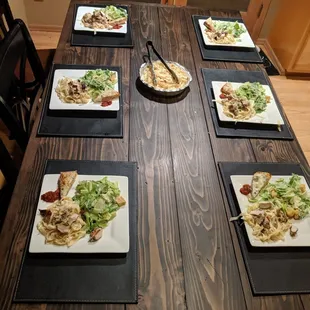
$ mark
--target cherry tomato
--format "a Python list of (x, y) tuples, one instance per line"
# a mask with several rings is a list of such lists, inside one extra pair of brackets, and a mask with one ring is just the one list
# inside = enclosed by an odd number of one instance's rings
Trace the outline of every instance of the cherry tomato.
[(112, 101), (102, 101), (101, 106), (106, 107), (112, 104)]
[(60, 192), (58, 188), (56, 191), (49, 191), (41, 195), (41, 199), (46, 202), (55, 202), (55, 201), (60, 199)]
[(249, 195), (247, 194), (251, 193), (251, 186), (249, 184), (245, 184), (240, 190), (240, 194), (241, 193), (244, 195)]

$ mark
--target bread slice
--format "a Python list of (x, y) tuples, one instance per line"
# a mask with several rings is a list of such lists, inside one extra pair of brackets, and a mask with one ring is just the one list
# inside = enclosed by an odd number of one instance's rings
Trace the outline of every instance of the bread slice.
[(94, 102), (97, 103), (99, 102), (100, 103), (103, 101), (111, 101), (120, 97), (120, 93), (118, 91), (111, 89), (109, 90), (103, 91), (99, 96), (94, 99)]
[(204, 24), (207, 28), (208, 30), (214, 32), (212, 31), (216, 31), (215, 30), (212, 18), (210, 16), (204, 23)]
[(74, 183), (77, 176), (77, 171), (68, 171), (64, 172), (61, 172), (58, 181), (58, 186), (60, 190), (60, 197), (62, 198), (66, 197), (71, 188)]
[(267, 172), (255, 172), (252, 179), (252, 191), (251, 193), (253, 198), (257, 197), (263, 188), (268, 184), (270, 179), (271, 179), (271, 174)]

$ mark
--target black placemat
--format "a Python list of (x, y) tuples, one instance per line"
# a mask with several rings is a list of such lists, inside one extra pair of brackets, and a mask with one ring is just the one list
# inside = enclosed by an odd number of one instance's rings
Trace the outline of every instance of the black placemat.
[[(219, 137), (233, 137), (277, 139), (292, 140), (294, 139), (280, 103), (276, 94), (273, 90), (267, 76), (261, 71), (248, 71), (236, 70), (214, 69), (202, 69), (202, 73), (212, 118), (216, 134)], [(213, 94), (212, 81), (237, 82), (237, 83), (252, 82), (259, 82), (265, 85), (269, 85), (272, 91), (273, 96), (277, 105), (284, 122), (284, 125), (280, 125), (281, 131), (278, 130), (278, 126), (274, 125), (260, 124), (255, 124), (240, 122), (235, 123), (233, 122), (223, 122), (219, 119), (216, 107), (216, 103), (211, 100), (215, 99)]]
[[(310, 247), (305, 247), (301, 248), (297, 247), (270, 248), (252, 247), (249, 242), (244, 226), (239, 222), (234, 221), (234, 224), (251, 286), (254, 295), (266, 295), (310, 293)], [(236, 216), (240, 214), (240, 210), (230, 178), (231, 175), (250, 175), (258, 171), (267, 171), (274, 175), (290, 175), (293, 173), (304, 175), (309, 184), (309, 179), (299, 164), (273, 163), (242, 163), (220, 162), (219, 166), (225, 190), (228, 200), (232, 216)]]
[[(92, 32), (80, 31), (74, 31), (74, 25), (77, 11), (79, 6), (101, 7), (105, 7), (109, 4), (102, 5), (98, 4), (76, 4), (75, 6), (73, 22), (72, 28), (71, 43), (72, 46), (85, 46), (102, 47), (106, 47), (115, 48), (113, 47), (122, 48), (133, 47), (132, 32), (132, 28), (130, 18), (130, 13), (128, 15), (127, 26), (127, 34), (121, 34), (109, 33), (97, 32), (95, 36)], [(116, 5), (119, 7), (126, 9), (128, 13), (128, 5), (126, 6)]]
[[(78, 65), (54, 64), (50, 72), (50, 73), (47, 85), (48, 89), (45, 97), (42, 103), (44, 105), (38, 129), (38, 136), (89, 137), (123, 138), (123, 109), (122, 82), (121, 67), (114, 67), (95, 65)], [(55, 70), (60, 69), (101, 69), (109, 69), (118, 72), (118, 81), (120, 96), (120, 107), (119, 111), (98, 111), (56, 110), (50, 110), (49, 105), (52, 89), (54, 74)]]
[[(236, 62), (261, 63), (263, 62), (256, 48), (250, 48), (218, 46), (206, 46), (204, 42), (198, 20), (201, 19), (206, 19), (210, 17), (210, 16), (193, 15), (192, 18), (194, 26), (202, 57), (204, 60)], [(235, 18), (213, 17), (212, 15), (212, 19), (216, 20), (233, 21), (243, 22), (242, 18)]]
[(14, 296), (14, 302), (52, 302), (115, 303), (137, 303), (137, 167), (135, 163), (125, 162), (81, 161), (48, 160), (44, 174), (54, 174), (69, 170), (77, 170), (79, 174), (96, 175), (120, 175), (128, 177), (129, 195), (129, 215), (130, 249), (128, 253), (122, 254), (30, 254), (28, 250), (32, 227), (29, 233), (28, 240), (21, 267)]

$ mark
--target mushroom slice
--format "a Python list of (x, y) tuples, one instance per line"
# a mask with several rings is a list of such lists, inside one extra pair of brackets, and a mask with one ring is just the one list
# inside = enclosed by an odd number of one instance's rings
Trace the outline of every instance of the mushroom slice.
[(102, 236), (103, 232), (103, 229), (101, 228), (96, 228), (90, 233), (90, 237), (89, 242), (95, 242), (99, 240)]
[(295, 237), (298, 231), (298, 228), (294, 226), (291, 226), (290, 229), (290, 235), (291, 237)]

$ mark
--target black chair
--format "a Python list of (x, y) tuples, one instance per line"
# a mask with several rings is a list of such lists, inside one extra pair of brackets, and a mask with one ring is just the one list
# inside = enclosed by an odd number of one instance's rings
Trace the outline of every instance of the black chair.
[(0, 26), (2, 37), (2, 38), (5, 37), (11, 27), (12, 27), (14, 19), (9, 5), (8, 0), (0, 0)]
[[(45, 86), (45, 73), (34, 45), (26, 26), (22, 20), (16, 19), (13, 23), (11, 28), (4, 39), (0, 44), (0, 74), (1, 78), (0, 89), (0, 117), (10, 132), (11, 137), (15, 139), (20, 147), (24, 150), (26, 148), (36, 112), (38, 108), (39, 100)], [(27, 59), (29, 63), (35, 80), (26, 84), (25, 80), (25, 72)]]
[[(8, 0), (0, 0), (0, 42), (6, 36), (8, 32), (12, 27), (14, 23), (14, 18), (8, 2)], [(55, 49), (49, 49), (51, 50), (46, 50), (48, 51), (48, 55), (46, 59), (46, 62), (44, 70), (45, 71), (45, 75), (48, 76), (49, 71), (52, 65), (53, 60), (55, 53)]]
[(1, 139), (0, 140), (0, 170), (4, 176), (6, 183), (3, 188), (0, 189), (0, 232), (1, 230), (2, 224), (5, 217), (14, 188), (17, 178), (18, 174), (18, 170), (15, 165), (11, 157)]

